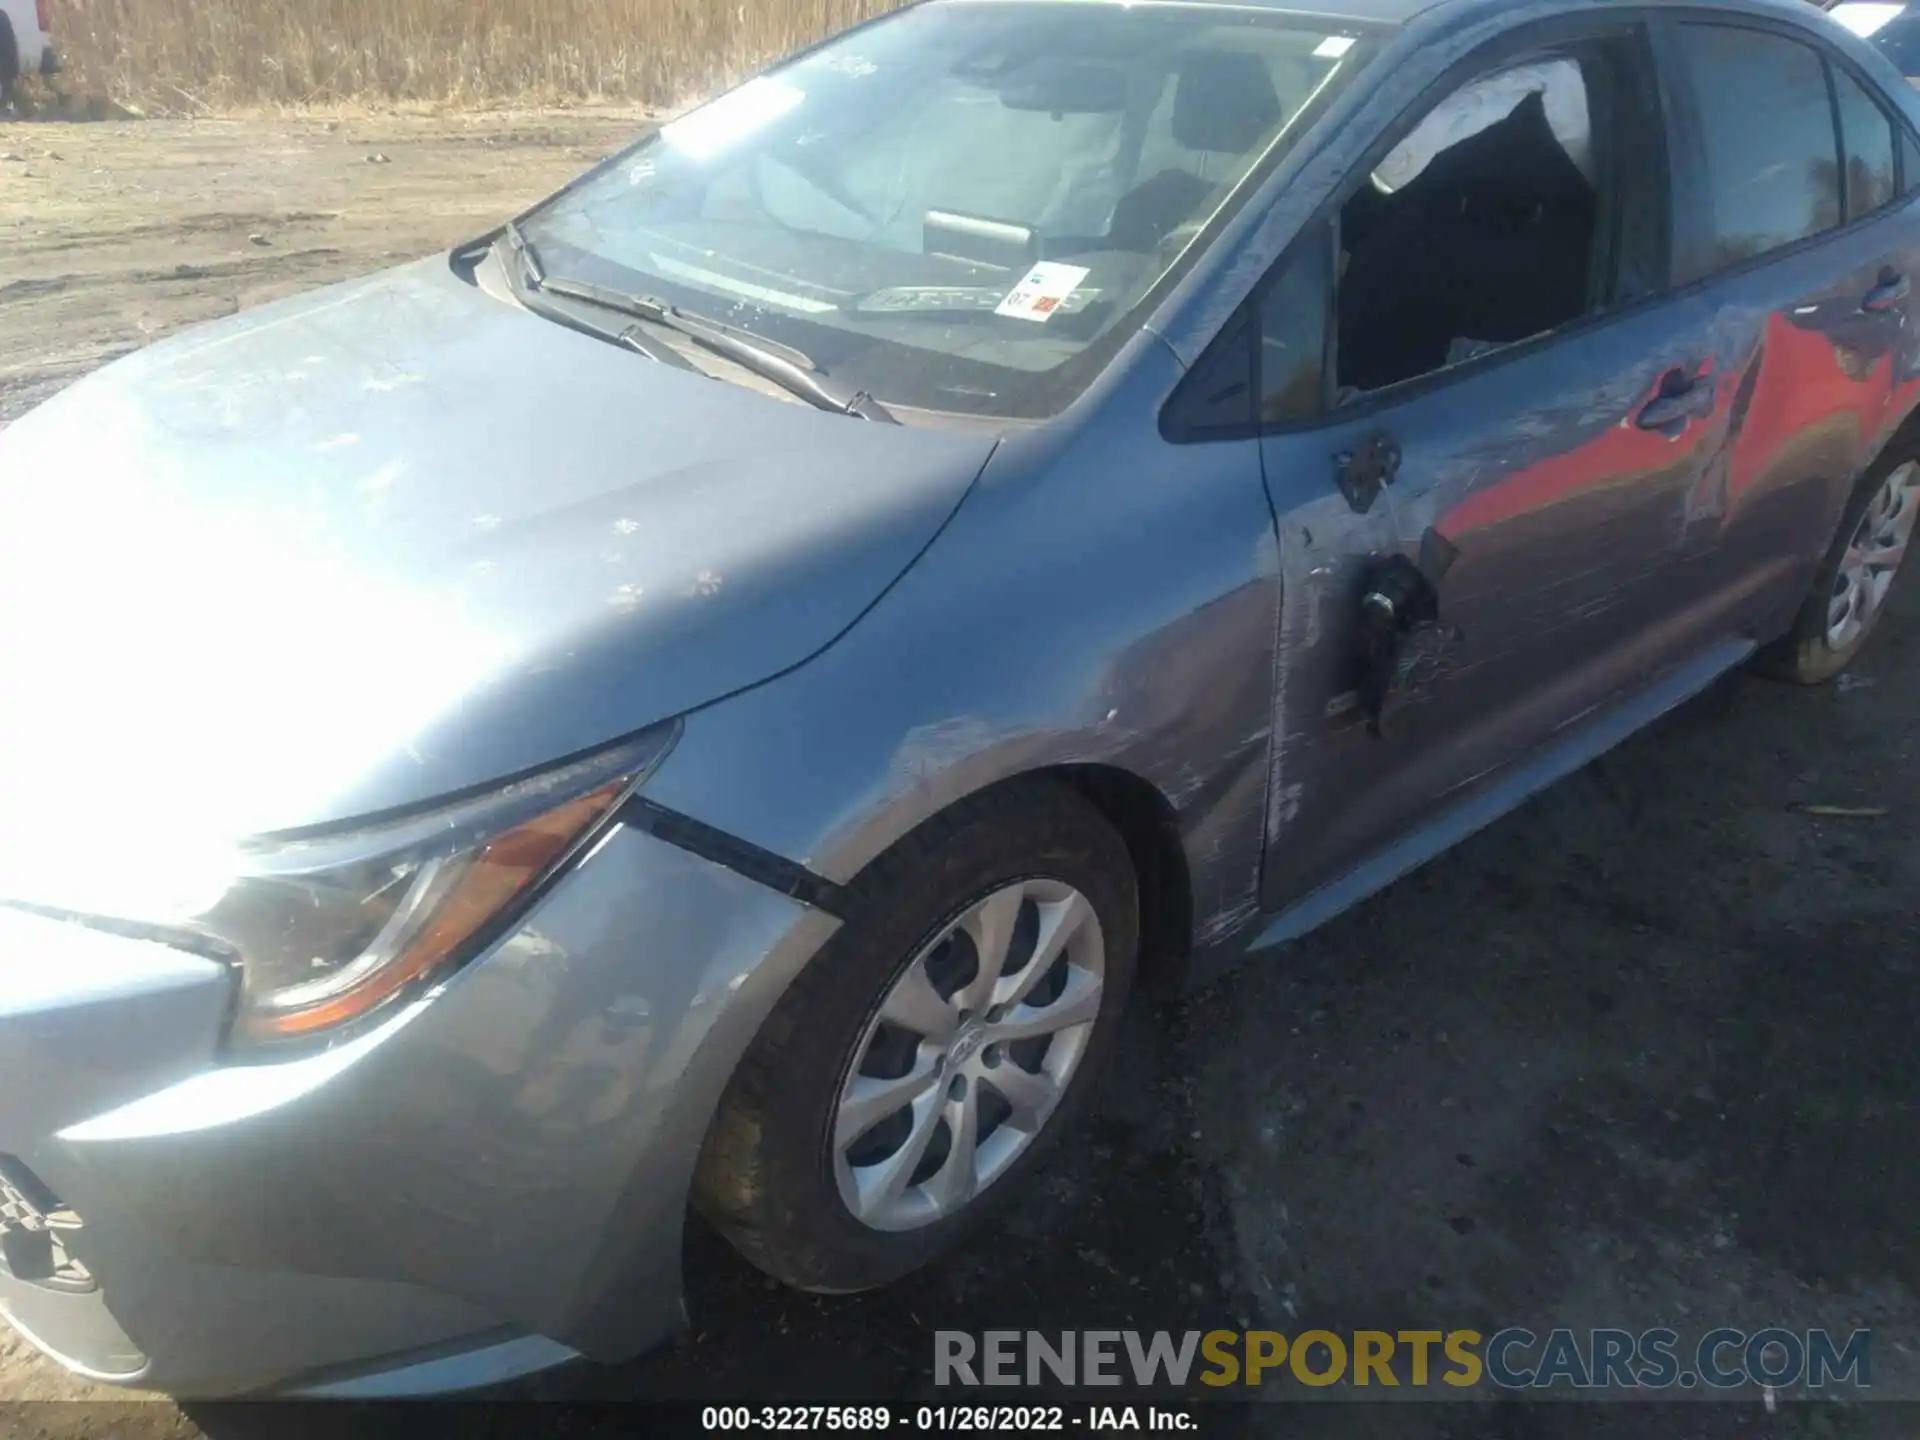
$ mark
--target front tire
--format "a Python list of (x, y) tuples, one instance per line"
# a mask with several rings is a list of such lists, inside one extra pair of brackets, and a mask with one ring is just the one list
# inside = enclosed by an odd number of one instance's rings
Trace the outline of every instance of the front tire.
[(694, 1190), (697, 1207), (761, 1270), (799, 1289), (838, 1294), (881, 1286), (930, 1262), (1003, 1205), (1073, 1124), (1112, 1039), (1136, 967), (1138, 898), (1129, 853), (1120, 836), (1092, 805), (1059, 781), (998, 786), (923, 824), (851, 885), (846, 923), (776, 1006), (731, 1083), (704, 1146)]
[(1774, 677), (1805, 685), (1821, 684), (1835, 677), (1856, 658), (1886, 608), (1887, 599), (1903, 564), (1920, 512), (1920, 460), (1898, 453), (1879, 462), (1863, 476), (1845, 510), (1832, 547), (1819, 568), (1791, 630), (1759, 655), (1760, 669)]

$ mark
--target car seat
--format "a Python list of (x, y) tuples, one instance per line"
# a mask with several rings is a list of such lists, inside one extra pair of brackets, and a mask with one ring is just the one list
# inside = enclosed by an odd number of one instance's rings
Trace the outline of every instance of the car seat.
[[(1171, 121), (1172, 139), (1182, 147), (1206, 155), (1247, 156), (1283, 119), (1283, 109), (1264, 61), (1252, 53), (1215, 48), (1192, 49), (1183, 56), (1176, 82)], [(1115, 205), (1109, 227), (1108, 248), (1146, 253), (1155, 250), (1169, 234), (1193, 218), (1222, 185), (1185, 168), (1165, 168), (1127, 192)]]
[(1440, 153), (1417, 178), (1379, 205), (1380, 218), (1352, 252), (1340, 288), (1340, 382), (1363, 392), (1425, 373), (1447, 364), (1456, 342), (1511, 343), (1564, 323), (1586, 311), (1598, 200), (1592, 186), (1556, 138), (1537, 91), (1522, 101), (1508, 117)]

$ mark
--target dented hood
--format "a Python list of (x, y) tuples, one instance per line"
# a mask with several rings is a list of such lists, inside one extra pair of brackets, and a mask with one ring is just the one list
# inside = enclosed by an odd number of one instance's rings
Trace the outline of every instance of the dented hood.
[(229, 837), (315, 825), (433, 799), (594, 747), (768, 677), (825, 647), (906, 568), (952, 512), (991, 451), (990, 437), (860, 422), (668, 367), (524, 312), (465, 283), (439, 258), (279, 304), (156, 344), (81, 381), (0, 434), (0, 827), (16, 842), (118, 828)]

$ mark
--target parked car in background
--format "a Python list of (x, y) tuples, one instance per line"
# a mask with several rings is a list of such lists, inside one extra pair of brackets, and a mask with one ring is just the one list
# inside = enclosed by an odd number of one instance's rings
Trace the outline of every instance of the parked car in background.
[(0, 111), (10, 108), (18, 78), (28, 75), (52, 75), (59, 70), (60, 58), (48, 34), (47, 0), (0, 0)]
[(445, 254), (175, 335), (75, 383), (0, 434), (0, 1314), (65, 1364), (100, 1379), (188, 1392), (417, 1393), (650, 1348), (683, 1325), (682, 1224), (695, 1206), (771, 1277), (819, 1293), (881, 1286), (961, 1244), (1006, 1256), (996, 1224), (1075, 1125), (1131, 995), (1266, 955), (1431, 858), (1746, 662), (1807, 685), (1845, 668), (1883, 615), (1920, 515), (1920, 99), (1878, 50), (1797, 0), (1374, 0), (1156, 5), (926, 0), (843, 33), (658, 129), (526, 213)]
[(1879, 48), (1910, 83), (1920, 85), (1920, 6), (1902, 3), (1866, 3), (1862, 0), (1829, 0), (1827, 11), (1836, 21)]

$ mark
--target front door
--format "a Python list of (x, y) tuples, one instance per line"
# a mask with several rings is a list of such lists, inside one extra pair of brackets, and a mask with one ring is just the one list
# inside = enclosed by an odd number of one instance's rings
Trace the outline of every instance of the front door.
[[(1407, 157), (1399, 144), (1362, 177), (1329, 229), (1301, 237), (1258, 306), (1266, 336), (1285, 335), (1316, 280), (1335, 272), (1333, 366), (1318, 413), (1300, 414), (1302, 387), (1270, 339), (1262, 345), (1263, 469), (1278, 523), (1284, 594), (1264, 908), (1290, 908), (1541, 751), (1609, 699), (1635, 693), (1725, 637), (1712, 578), (1686, 560), (1693, 519), (1724, 469), (1736, 377), (1717, 364), (1704, 305), (1665, 298), (1669, 229), (1662, 110), (1646, 38), (1629, 19), (1514, 58), (1467, 85), (1478, 121), (1443, 118), (1411, 133), (1450, 137), (1436, 155)], [(1376, 734), (1358, 685), (1362, 595), (1394, 554), (1424, 565), (1440, 615), (1399, 657)]]

